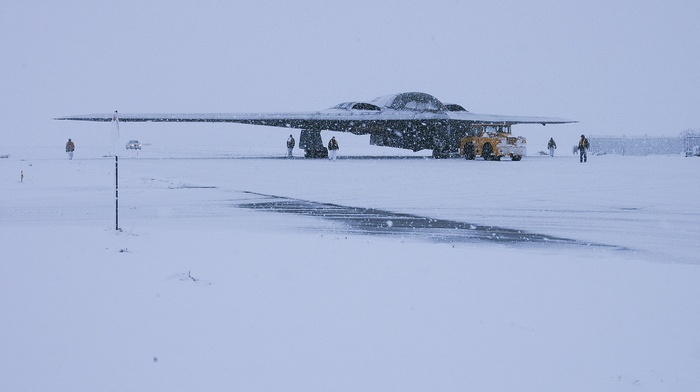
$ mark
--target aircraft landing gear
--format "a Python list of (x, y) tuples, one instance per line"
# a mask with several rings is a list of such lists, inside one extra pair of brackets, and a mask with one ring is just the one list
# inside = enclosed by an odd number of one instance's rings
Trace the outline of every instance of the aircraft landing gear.
[(328, 151), (326, 147), (322, 147), (321, 149), (317, 150), (313, 149), (309, 149), (309, 148), (305, 149), (305, 158), (328, 158)]
[(305, 158), (328, 158), (328, 151), (326, 147), (324, 147), (322, 139), (320, 135), (320, 131), (310, 130), (301, 130), (300, 136), (299, 147), (304, 149), (305, 153)]

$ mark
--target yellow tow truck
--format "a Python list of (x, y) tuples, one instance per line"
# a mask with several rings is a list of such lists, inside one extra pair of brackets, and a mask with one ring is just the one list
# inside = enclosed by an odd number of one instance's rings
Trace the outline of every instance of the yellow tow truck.
[(473, 160), (480, 156), (485, 160), (499, 160), (504, 157), (509, 157), (514, 161), (519, 161), (527, 154), (526, 139), (520, 136), (513, 136), (509, 125), (500, 126), (486, 125), (476, 127), (474, 135), (465, 137), (460, 140), (460, 155), (464, 156), (467, 160)]

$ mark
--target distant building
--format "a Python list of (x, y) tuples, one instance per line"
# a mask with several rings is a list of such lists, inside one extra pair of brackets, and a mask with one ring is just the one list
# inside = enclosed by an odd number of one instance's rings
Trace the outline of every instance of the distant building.
[(686, 156), (698, 155), (700, 152), (700, 131), (694, 130), (688, 130), (681, 133), (680, 137), (675, 137), (621, 136), (616, 137), (612, 136), (589, 136), (590, 149), (590, 153), (594, 155), (614, 154), (643, 156), (648, 155), (678, 155), (683, 154)]
[(700, 131), (696, 130), (687, 130), (680, 135), (683, 137), (684, 143), (684, 150), (685, 156), (700, 156)]

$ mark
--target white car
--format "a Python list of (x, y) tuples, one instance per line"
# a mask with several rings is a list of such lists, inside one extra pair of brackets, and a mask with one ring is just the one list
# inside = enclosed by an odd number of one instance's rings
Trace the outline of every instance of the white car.
[(133, 149), (140, 150), (141, 148), (141, 142), (140, 144), (138, 140), (130, 140), (126, 145), (126, 149)]

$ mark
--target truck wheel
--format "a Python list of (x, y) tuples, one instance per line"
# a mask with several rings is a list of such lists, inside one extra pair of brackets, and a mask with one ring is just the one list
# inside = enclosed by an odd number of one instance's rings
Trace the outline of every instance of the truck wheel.
[(464, 153), (466, 161), (467, 160), (474, 160), (476, 157), (476, 155), (473, 143), (469, 142), (464, 148)]
[(521, 155), (516, 155), (515, 154), (511, 155), (512, 162), (513, 161), (519, 161), (523, 158), (522, 157)]
[(491, 144), (489, 143), (485, 143), (482, 149), (482, 153), (481, 156), (482, 156), (484, 160), (492, 160), (493, 158), (493, 148)]

